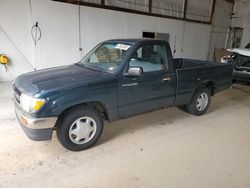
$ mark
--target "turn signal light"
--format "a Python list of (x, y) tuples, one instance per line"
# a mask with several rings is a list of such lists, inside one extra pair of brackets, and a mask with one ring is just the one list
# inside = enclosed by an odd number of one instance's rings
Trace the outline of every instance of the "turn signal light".
[(27, 125), (27, 120), (23, 117), (21, 115), (20, 119), (20, 123), (23, 125)]

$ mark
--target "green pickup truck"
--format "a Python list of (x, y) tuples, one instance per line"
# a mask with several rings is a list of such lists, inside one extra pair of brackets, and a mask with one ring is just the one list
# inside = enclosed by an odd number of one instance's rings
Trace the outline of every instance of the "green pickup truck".
[(220, 91), (229, 88), (232, 83), (232, 66), (228, 64), (217, 64), (212, 62), (186, 59), (173, 59), (169, 45), (166, 41), (155, 39), (118, 39), (105, 41), (99, 44), (92, 50), (79, 62), (75, 64), (31, 72), (18, 76), (13, 83), (15, 109), (17, 118), (24, 131), (31, 140), (50, 140), (54, 129), (60, 142), (66, 148), (73, 151), (79, 151), (93, 146), (101, 136), (103, 128), (103, 121), (114, 121), (131, 116), (148, 112), (172, 106), (182, 106), (190, 113), (196, 115), (201, 115), (206, 112), (210, 104), (211, 96)]

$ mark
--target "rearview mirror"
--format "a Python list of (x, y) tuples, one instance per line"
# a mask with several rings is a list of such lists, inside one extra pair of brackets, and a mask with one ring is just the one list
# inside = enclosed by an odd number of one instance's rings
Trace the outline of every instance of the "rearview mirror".
[(142, 75), (143, 73), (143, 69), (140, 67), (130, 67), (128, 70), (128, 75), (133, 76), (137, 76), (138, 77)]

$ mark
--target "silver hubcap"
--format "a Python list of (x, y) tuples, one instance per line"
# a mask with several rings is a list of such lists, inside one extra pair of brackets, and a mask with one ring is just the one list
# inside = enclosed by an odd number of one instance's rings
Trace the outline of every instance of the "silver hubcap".
[(206, 93), (202, 93), (198, 98), (196, 102), (196, 106), (197, 110), (202, 111), (207, 107), (208, 101), (208, 95)]
[(97, 125), (94, 119), (90, 117), (86, 116), (84, 117), (78, 118), (77, 120), (72, 123), (69, 129), (69, 137), (72, 142), (76, 144), (84, 144), (88, 142), (93, 138), (95, 134), (97, 129)]

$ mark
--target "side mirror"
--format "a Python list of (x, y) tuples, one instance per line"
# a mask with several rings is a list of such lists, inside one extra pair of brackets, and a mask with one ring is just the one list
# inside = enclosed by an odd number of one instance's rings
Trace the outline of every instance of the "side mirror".
[(128, 70), (128, 75), (132, 76), (136, 76), (137, 77), (142, 76), (143, 72), (143, 69), (140, 67), (130, 67)]

